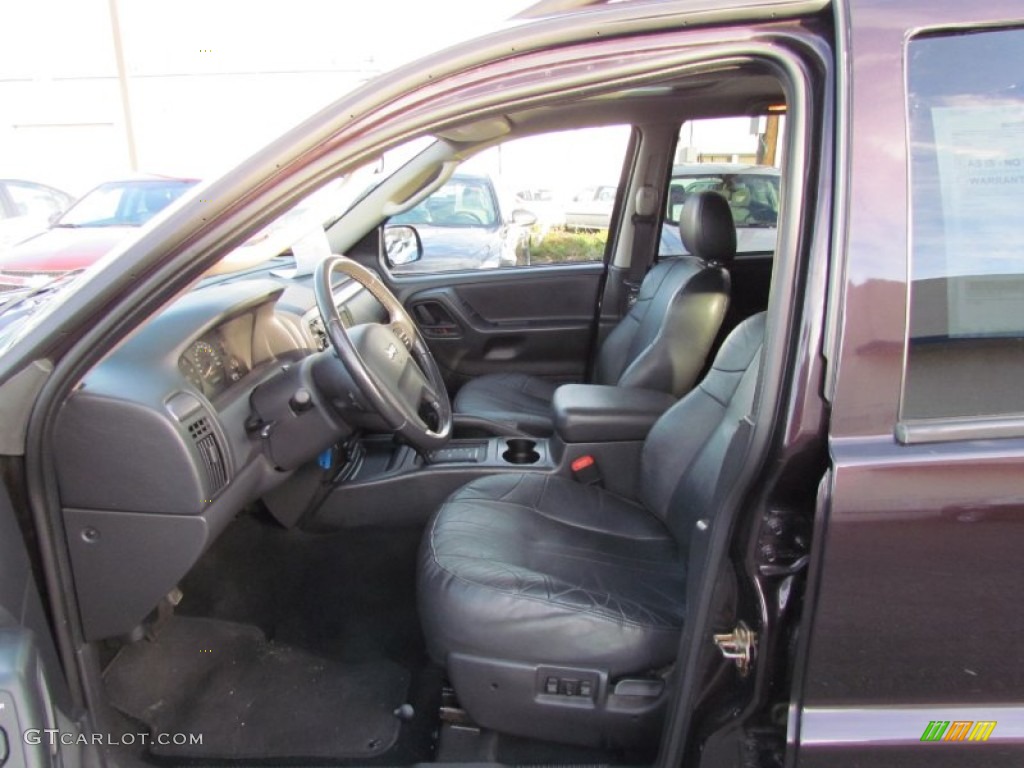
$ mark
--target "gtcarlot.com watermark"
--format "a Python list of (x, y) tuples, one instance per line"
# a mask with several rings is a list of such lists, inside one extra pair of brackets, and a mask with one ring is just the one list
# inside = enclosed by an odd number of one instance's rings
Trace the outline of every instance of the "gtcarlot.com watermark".
[(82, 746), (90, 745), (103, 746), (146, 746), (153, 745), (168, 746), (203, 745), (203, 734), (187, 733), (134, 733), (112, 734), (97, 733), (93, 734), (72, 733), (55, 729), (29, 729), (24, 732), (23, 738), (26, 745), (69, 746), (77, 745)]

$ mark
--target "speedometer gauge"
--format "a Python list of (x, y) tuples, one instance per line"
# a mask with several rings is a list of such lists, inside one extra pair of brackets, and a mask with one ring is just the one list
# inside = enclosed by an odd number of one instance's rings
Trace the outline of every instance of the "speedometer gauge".
[(201, 340), (194, 343), (186, 353), (185, 358), (190, 362), (201, 382), (200, 388), (209, 398), (220, 391), (224, 382), (225, 372), (223, 356), (217, 346), (205, 340)]
[(192, 385), (201, 392), (203, 391), (203, 379), (198, 370), (191, 360), (184, 356), (179, 359), (179, 369), (188, 381)]
[(203, 341), (199, 341), (193, 345), (191, 352), (191, 358), (203, 379), (211, 383), (222, 374), (223, 363), (217, 350), (210, 343)]

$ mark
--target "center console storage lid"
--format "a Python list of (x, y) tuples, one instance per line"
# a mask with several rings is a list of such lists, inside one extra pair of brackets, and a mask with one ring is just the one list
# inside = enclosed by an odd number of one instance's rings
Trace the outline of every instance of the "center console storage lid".
[(583, 384), (567, 384), (559, 387), (554, 394), (553, 407), (555, 432), (567, 443), (631, 441), (643, 440), (654, 423), (663, 413), (677, 401), (674, 396), (658, 391), (625, 387)]

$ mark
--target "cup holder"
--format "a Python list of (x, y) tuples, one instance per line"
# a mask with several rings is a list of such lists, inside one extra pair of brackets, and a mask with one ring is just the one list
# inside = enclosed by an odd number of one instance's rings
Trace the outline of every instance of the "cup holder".
[(507, 449), (502, 454), (502, 458), (507, 462), (511, 464), (523, 465), (536, 463), (540, 459), (540, 455), (536, 450), (536, 441), (523, 438), (513, 438), (506, 441)]

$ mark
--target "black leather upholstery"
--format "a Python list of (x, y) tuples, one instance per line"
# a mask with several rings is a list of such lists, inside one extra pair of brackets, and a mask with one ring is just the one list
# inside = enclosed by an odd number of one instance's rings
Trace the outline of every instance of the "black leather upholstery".
[(543, 378), (515, 373), (485, 375), (470, 381), (460, 389), (453, 402), (454, 411), (459, 414), (469, 414), (487, 419), (493, 422), (501, 422), (534, 435), (550, 435), (552, 422), (551, 404), (557, 384)]
[[(452, 653), (488, 660), (493, 664), (562, 665), (591, 670), (614, 681), (617, 676), (642, 676), (673, 661), (686, 615), (687, 562), (691, 555), (691, 534), (698, 519), (714, 519), (724, 463), (737, 428), (753, 407), (764, 332), (763, 314), (746, 320), (728, 337), (704, 380), (660, 417), (644, 442), (639, 501), (626, 500), (599, 488), (538, 472), (492, 476), (474, 481), (451, 496), (430, 521), (421, 548), (418, 587), (419, 609), (430, 654), (442, 665)], [(528, 724), (537, 699), (530, 692), (501, 704), (516, 713), (515, 722)], [(570, 738), (593, 743), (602, 725), (596, 710), (591, 731)], [(523, 736), (551, 732), (520, 725)], [(481, 712), (483, 722), (493, 719), (493, 712)]]
[[(604, 341), (597, 358), (593, 383), (658, 390), (678, 397), (691, 389), (705, 362), (727, 309), (730, 283), (726, 267), (735, 254), (736, 236), (729, 205), (714, 191), (691, 195), (684, 205), (680, 226), (682, 237), (693, 255), (666, 259), (655, 265), (646, 275), (635, 304)], [(456, 394), (453, 410), (509, 424), (537, 435), (551, 434), (553, 414), (550, 406), (555, 387), (541, 378), (516, 374), (490, 374), (469, 381)]]
[(429, 525), (422, 553), (419, 588), (421, 614), (430, 654), (442, 664), (450, 651), (480, 653), (492, 657), (604, 668), (617, 675), (654, 667), (673, 658), (683, 617), (684, 571), (676, 545), (665, 526), (639, 505), (567, 479), (536, 473), (490, 476), (470, 483), (447, 500)]
[(734, 258), (736, 250), (736, 232), (733, 215), (729, 205), (725, 198), (716, 192), (704, 191), (689, 197), (683, 207), (680, 217), (679, 228), (683, 244), (691, 255), (711, 263), (727, 264)]
[(614, 441), (639, 441), (644, 439), (657, 419), (677, 401), (669, 394), (652, 390), (601, 385), (567, 384), (556, 389), (552, 404), (556, 432), (565, 443), (609, 442)]
[(710, 266), (693, 257), (677, 257), (663, 260), (652, 268), (645, 278), (636, 301), (626, 316), (609, 334), (602, 346), (597, 359), (594, 383), (655, 389), (680, 396), (691, 388), (703, 367), (728, 305), (729, 273), (721, 266)]

